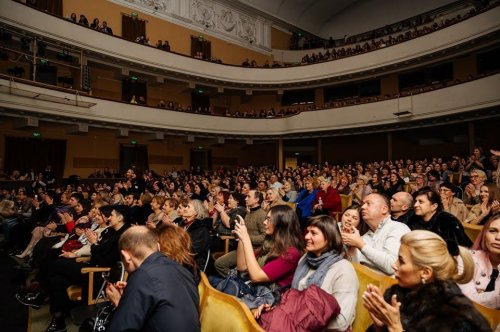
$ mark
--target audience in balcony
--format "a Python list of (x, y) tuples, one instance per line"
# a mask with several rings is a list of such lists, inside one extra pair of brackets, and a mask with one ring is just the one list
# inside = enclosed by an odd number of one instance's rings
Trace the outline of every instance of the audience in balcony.
[(100, 23), (98, 18), (94, 18), (93, 22), (91, 23), (90, 28), (94, 29), (95, 30), (101, 30), (101, 26), (99, 25)]
[(102, 24), (100, 31), (104, 33), (106, 33), (112, 35), (113, 35), (113, 33), (112, 28), (107, 25), (107, 21), (103, 21)]
[[(322, 47), (326, 48), (325, 53), (320, 52), (309, 55), (305, 55), (300, 64), (309, 64), (323, 61), (327, 61), (362, 53), (392, 45), (438, 30), (468, 18), (497, 4), (490, 4), (485, 6), (479, 6), (475, 5), (464, 15), (458, 14), (454, 17), (445, 19), (440, 13), (434, 20), (434, 24), (430, 15), (424, 14), (408, 20), (384, 27), (373, 32), (349, 37), (346, 34), (343, 39), (335, 42), (330, 36), (330, 40), (321, 40), (315, 37), (306, 37), (293, 32), (291, 39), (291, 49), (301, 49)], [(107, 26), (107, 22), (103, 20), (102, 27), (99, 27), (99, 20), (95, 18), (90, 28), (92, 28), (112, 35), (112, 29)], [(213, 57), (209, 59), (201, 52), (196, 52), (194, 58), (204, 60), (208, 60), (218, 63), (222, 63), (221, 60)], [(248, 58), (243, 61), (242, 66), (247, 67), (259, 67), (255, 60), (250, 61)], [(283, 66), (278, 62), (274, 60), (272, 66), (269, 65), (269, 61), (267, 59), (261, 67), (266, 68), (272, 67), (274, 68)], [(80, 14), (79, 24), (89, 27), (89, 23), (84, 14)], [(140, 36), (135, 41), (139, 43), (150, 45), (148, 37)], [(170, 47), (167, 40), (162, 45), (161, 50), (170, 51)], [(76, 22), (76, 14), (72, 13), (69, 19), (71, 21)], [(345, 47), (339, 48), (331, 48), (337, 45), (341, 45)], [(343, 45), (357, 43), (357, 44), (348, 47)]]
[(77, 17), (76, 13), (71, 13), (70, 17), (68, 17), (68, 20), (74, 23), (77, 23)]
[(81, 14), (80, 15), (79, 19), (78, 24), (88, 27), (89, 27), (89, 22), (85, 15)]

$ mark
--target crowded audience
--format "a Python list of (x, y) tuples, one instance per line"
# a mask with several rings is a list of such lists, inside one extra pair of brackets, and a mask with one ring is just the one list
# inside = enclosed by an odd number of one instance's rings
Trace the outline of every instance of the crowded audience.
[[(19, 182), (18, 188), (1, 190), (0, 212), (3, 235), (2, 248), (18, 261), (19, 269), (34, 274), (15, 296), (23, 304), (37, 309), (48, 299), (52, 316), (47, 332), (63, 329), (69, 306), (66, 287), (76, 284), (85, 286), (89, 280), (79, 272), (82, 266), (110, 266), (122, 257), (132, 278), (130, 287), (123, 284), (108, 286), (109, 297), (117, 308), (119, 317), (126, 316), (134, 296), (148, 296), (152, 290), (144, 289), (135, 280), (142, 280), (138, 273), (151, 264), (163, 264), (163, 256), (185, 282), (199, 281), (199, 270), (209, 275), (213, 287), (242, 299), (264, 327), (269, 328), (282, 321), (283, 312), (288, 310), (283, 301), (299, 291), (320, 300), (332, 314), (317, 324), (346, 331), (356, 318), (355, 301), (364, 301), (376, 327), (407, 326), (408, 322), (419, 318), (409, 309), (421, 302), (426, 292), (444, 288), (470, 311), (463, 324), (472, 324), (476, 330), (484, 330), (484, 323), (471, 306), (471, 300), (499, 309), (498, 278), (498, 212), (498, 161), (500, 151), (492, 150), (487, 154), (478, 146), (473, 153), (480, 162), (471, 163), (471, 158), (458, 156), (411, 160), (376, 161), (339, 164), (327, 162), (321, 165), (304, 164), (279, 171), (273, 166), (242, 166), (232, 170), (220, 167), (213, 171), (198, 169), (165, 171), (161, 174), (129, 168), (122, 177), (111, 168), (95, 169), (88, 178), (96, 181), (91, 185), (82, 184), (79, 178), (62, 185), (54, 176), (51, 166), (40, 172), (34, 167), (27, 171), (15, 170), (3, 173), (10, 184)], [(379, 274), (398, 277), (399, 285), (391, 288), (385, 296), (374, 286), (369, 286), (363, 299), (357, 298), (357, 280), (351, 263), (359, 262)], [(457, 268), (429, 260), (422, 247), (429, 246), (441, 250), (444, 243), (451, 256), (461, 256), (461, 275), (456, 275)], [(156, 243), (160, 238), (160, 247), (147, 243), (122, 243), (121, 234), (135, 235), (126, 231), (132, 225), (146, 225), (137, 231)], [(403, 303), (394, 321), (380, 316), (380, 307), (394, 306), (395, 300)], [(463, 229), (465, 223), (484, 224), (482, 233), (474, 240)], [(236, 295), (227, 285), (228, 277), (246, 284)], [(127, 324), (151, 325), (152, 321), (139, 316), (135, 322), (113, 322), (112, 327)], [(169, 246), (182, 244), (192, 255), (176, 255)], [(176, 289), (188, 292), (186, 306), (197, 302), (192, 287)], [(413, 264), (419, 272), (418, 283), (406, 271), (406, 264)], [(162, 235), (167, 229), (182, 242), (169, 244)], [(340, 198), (346, 196), (358, 204), (350, 207), (342, 206)], [(226, 253), (221, 235), (231, 238)], [(158, 289), (155, 302), (169, 296)], [(412, 186), (417, 180), (425, 182), (415, 192)], [(76, 257), (89, 259), (88, 263), (76, 262)], [(476, 204), (465, 203), (466, 196)], [(464, 283), (458, 288), (453, 282)], [(40, 178), (46, 185), (38, 185)]]

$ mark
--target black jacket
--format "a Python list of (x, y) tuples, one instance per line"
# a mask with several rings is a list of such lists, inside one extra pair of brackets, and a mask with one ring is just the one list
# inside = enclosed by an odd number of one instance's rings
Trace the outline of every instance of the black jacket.
[(472, 302), (465, 296), (454, 282), (448, 281), (437, 281), (422, 285), (416, 289), (412, 290), (405, 289), (397, 285), (393, 286), (386, 291), (384, 295), (385, 300), (389, 303), (393, 294), (397, 294), (397, 300), (402, 304), (400, 309), (402, 325), (405, 331), (432, 332), (444, 331), (459, 332), (474, 332), (491, 331), (489, 324), (484, 318), (475, 308)]
[(101, 238), (97, 244), (91, 246), (91, 259), (90, 264), (94, 266), (98, 266), (107, 267), (114, 266), (117, 262), (121, 260), (120, 250), (118, 244), (120, 236), (131, 226), (126, 223), (117, 231), (109, 227), (101, 233)]
[[(201, 220), (197, 219), (187, 228), (187, 232), (190, 234), (192, 243), (192, 250), (195, 255), (195, 260), (199, 268), (203, 271), (204, 265), (205, 265), (210, 247), (210, 230), (212, 226), (212, 219), (210, 218)], [(184, 222), (179, 225), (181, 227), (185, 227)]]
[(463, 226), (457, 218), (451, 214), (443, 211), (435, 213), (429, 221), (425, 222), (420, 216), (416, 215), (412, 216), (409, 220), (408, 225), (411, 230), (427, 230), (435, 233), (441, 236), (445, 241), (454, 240), (458, 245), (466, 247), (471, 247), (473, 243), (465, 233)]
[(109, 331), (175, 331), (196, 332), (200, 331), (199, 315), (198, 310), (199, 301), (198, 290), (192, 275), (189, 271), (160, 253), (156, 252), (152, 254), (130, 275), (122, 297), (109, 327)]

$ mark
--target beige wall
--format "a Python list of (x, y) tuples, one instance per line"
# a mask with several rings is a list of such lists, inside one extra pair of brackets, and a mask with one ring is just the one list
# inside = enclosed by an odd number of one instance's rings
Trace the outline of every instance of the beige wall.
[[(239, 140), (226, 140), (224, 144), (216, 144), (216, 139), (195, 138), (195, 143), (187, 143), (185, 136), (168, 136), (162, 141), (153, 141), (151, 134), (131, 132), (128, 138), (116, 138), (117, 131), (100, 128), (89, 128), (89, 134), (73, 135), (68, 134), (70, 126), (41, 121), (38, 129), (15, 129), (15, 119), (4, 117), (0, 123), (0, 167), (4, 167), (5, 155), (5, 136), (22, 137), (31, 137), (34, 130), (41, 133), (41, 139), (60, 139), (66, 141), (66, 157), (64, 173), (64, 177), (75, 174), (86, 178), (95, 168), (109, 167), (114, 168), (119, 168), (120, 152), (120, 144), (129, 144), (133, 138), (138, 144), (147, 145), (150, 169), (160, 173), (173, 167), (180, 169), (187, 169), (190, 165), (190, 150), (200, 146), (211, 151), (213, 168), (220, 166), (232, 169), (239, 165), (252, 164), (274, 164), (276, 157), (274, 143), (247, 145), (245, 141)], [(46, 165), (39, 165), (40, 169)]]
[(283, 31), (274, 27), (272, 27), (271, 32), (271, 45), (272, 49), (282, 49), (286, 50), (290, 48), (290, 41), (291, 33)]
[[(115, 35), (121, 36), (122, 17), (122, 13), (129, 14), (133, 11), (129, 8), (115, 4), (109, 1), (99, 0), (64, 0), (63, 5), (63, 17), (69, 17), (74, 11), (78, 16), (83, 13), (91, 23), (94, 18), (99, 18), (101, 23), (104, 19), (112, 29)], [(191, 55), (191, 35), (199, 36), (201, 32), (188, 29), (183, 27), (160, 19), (156, 17), (139, 12), (139, 18), (147, 20), (146, 27), (146, 32), (151, 44), (155, 45), (158, 39), (169, 41), (172, 51), (182, 54)], [(222, 59), (223, 63), (240, 65), (245, 58), (254, 59), (261, 65), (267, 60), (271, 60), (271, 56), (260, 53), (210, 36), (204, 35), (204, 39), (211, 42), (212, 56)]]

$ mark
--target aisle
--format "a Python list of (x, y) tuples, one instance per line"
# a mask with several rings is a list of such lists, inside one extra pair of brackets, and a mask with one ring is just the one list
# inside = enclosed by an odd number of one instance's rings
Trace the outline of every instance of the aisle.
[(23, 273), (13, 268), (18, 264), (6, 253), (0, 251), (0, 331), (17, 332), (23, 332), (27, 331), (28, 317), (28, 308), (19, 303), (15, 298), (15, 293), (23, 282)]

